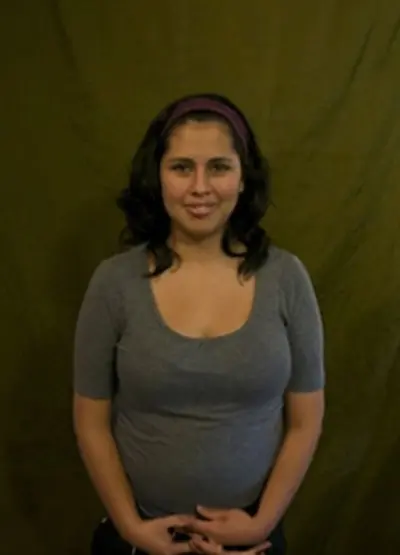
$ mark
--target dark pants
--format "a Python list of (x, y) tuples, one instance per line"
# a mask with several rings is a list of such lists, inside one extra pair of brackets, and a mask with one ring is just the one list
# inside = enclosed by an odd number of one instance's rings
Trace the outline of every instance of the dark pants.
[[(138, 550), (133, 549), (131, 545), (124, 541), (119, 535), (110, 519), (104, 519), (96, 529), (93, 535), (91, 547), (91, 555), (146, 555)], [(286, 541), (284, 536), (282, 524), (279, 524), (272, 532), (268, 538), (271, 542), (272, 546), (267, 552), (268, 555), (284, 555), (286, 552)], [(255, 514), (254, 506), (245, 510), (250, 514)], [(247, 548), (230, 548), (230, 550), (240, 551)]]

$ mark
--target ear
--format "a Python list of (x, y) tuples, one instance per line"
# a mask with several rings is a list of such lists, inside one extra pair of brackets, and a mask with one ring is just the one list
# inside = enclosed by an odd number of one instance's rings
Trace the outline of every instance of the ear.
[(244, 185), (242, 181), (239, 186), (239, 193), (242, 193), (244, 190)]

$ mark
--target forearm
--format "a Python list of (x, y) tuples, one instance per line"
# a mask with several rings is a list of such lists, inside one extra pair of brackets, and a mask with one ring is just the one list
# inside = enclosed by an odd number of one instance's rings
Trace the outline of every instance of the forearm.
[(137, 525), (141, 520), (137, 511), (132, 491), (122, 466), (115, 442), (110, 430), (100, 430), (77, 433), (78, 444), (83, 461), (93, 484), (103, 504), (114, 524), (123, 538), (128, 540), (132, 536)]
[(283, 516), (300, 486), (309, 467), (317, 446), (320, 435), (320, 428), (296, 428), (288, 430), (275, 464), (271, 473), (264, 491), (256, 517), (261, 527), (268, 534), (276, 525)]

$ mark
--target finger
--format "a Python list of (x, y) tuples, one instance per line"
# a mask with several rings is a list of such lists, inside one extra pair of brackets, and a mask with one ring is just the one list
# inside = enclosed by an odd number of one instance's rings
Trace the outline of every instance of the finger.
[(190, 515), (170, 515), (172, 516), (162, 517), (158, 520), (163, 521), (163, 522), (167, 528), (177, 528), (181, 529), (185, 527), (189, 526), (196, 520)]
[(198, 506), (197, 505), (196, 510), (200, 516), (202, 516), (207, 519), (212, 520), (217, 519), (221, 519), (226, 518), (227, 514), (227, 510), (211, 508), (207, 508), (202, 506)]
[(191, 534), (191, 539), (192, 541), (196, 540), (200, 540), (207, 541), (209, 540), (205, 537), (199, 534), (194, 533), (196, 534)]
[[(261, 555), (272, 546), (271, 542), (267, 541), (260, 544), (258, 545), (242, 552), (241, 551), (241, 555)], [(237, 555), (236, 552), (235, 555)]]
[(219, 545), (214, 542), (205, 540), (201, 538), (193, 538), (191, 542), (189, 542), (192, 548), (196, 553), (200, 553), (206, 555), (220, 555), (223, 553), (223, 549), (221, 545)]
[(205, 555), (204, 551), (203, 550), (196, 541), (190, 541), (189, 544), (191, 548), (192, 553), (195, 553), (201, 555)]
[(192, 545), (191, 547), (190, 543), (192, 542), (181, 542), (177, 543), (173, 543), (170, 547), (169, 545), (168, 551), (169, 555), (183, 555), (193, 553)]
[(203, 552), (199, 547), (195, 547), (198, 546), (201, 541), (209, 542), (208, 538), (205, 537), (198, 534), (191, 534), (191, 539), (189, 542), (194, 552), (199, 553), (203, 553)]
[(198, 519), (194, 519), (188, 526), (188, 530), (196, 534), (196, 533), (202, 536), (212, 536), (215, 532), (216, 523), (208, 521), (203, 521)]
[(190, 542), (191, 549), (191, 553), (193, 553), (199, 555), (205, 555), (203, 551), (191, 543)]
[[(252, 549), (248, 549), (250, 550), (240, 551), (240, 555), (268, 555), (266, 551), (258, 552), (257, 553)], [(224, 550), (224, 551), (223, 555), (237, 555), (237, 553), (239, 552), (235, 551)]]

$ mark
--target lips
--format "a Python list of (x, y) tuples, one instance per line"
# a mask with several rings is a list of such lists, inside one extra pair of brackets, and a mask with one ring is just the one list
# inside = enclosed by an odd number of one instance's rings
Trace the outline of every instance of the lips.
[(203, 217), (209, 215), (214, 209), (215, 205), (213, 204), (192, 204), (186, 206), (187, 211), (194, 216), (199, 217)]

